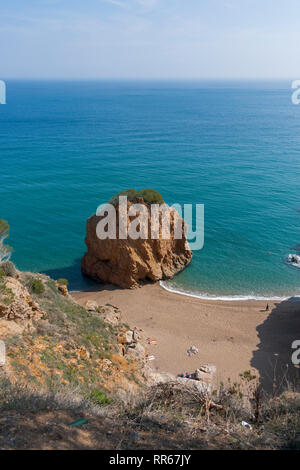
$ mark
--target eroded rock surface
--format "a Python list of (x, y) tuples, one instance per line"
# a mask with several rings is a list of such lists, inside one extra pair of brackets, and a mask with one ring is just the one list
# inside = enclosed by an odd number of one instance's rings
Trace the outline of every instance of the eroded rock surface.
[(34, 301), (26, 287), (17, 279), (10, 277), (6, 277), (2, 282), (1, 286), (0, 305), (0, 335), (5, 335), (6, 333), (17, 334), (22, 333), (24, 330), (33, 328), (33, 321), (44, 317), (45, 313), (40, 307), (38, 303)]
[[(119, 205), (116, 206), (116, 239), (99, 239), (96, 232), (98, 223), (104, 218), (93, 214), (87, 221), (87, 233), (85, 241), (88, 250), (82, 260), (82, 269), (83, 273), (97, 281), (114, 284), (126, 288), (134, 288), (144, 281), (158, 281), (164, 279), (171, 278), (186, 267), (191, 262), (192, 254), (185, 236), (184, 221), (174, 209), (164, 204), (164, 217), (170, 217), (170, 234), (169, 238), (164, 239), (162, 235), (162, 224), (160, 219), (156, 228), (160, 236), (156, 239), (149, 237), (145, 239), (141, 238), (135, 240), (131, 238), (119, 239)], [(146, 225), (147, 233), (151, 235), (151, 224), (150, 205), (139, 198), (138, 202), (148, 216), (139, 231), (143, 231)], [(182, 233), (181, 238), (173, 235), (179, 226)], [(127, 211), (129, 211), (133, 202), (127, 201)], [(127, 215), (127, 228), (132, 220)]]

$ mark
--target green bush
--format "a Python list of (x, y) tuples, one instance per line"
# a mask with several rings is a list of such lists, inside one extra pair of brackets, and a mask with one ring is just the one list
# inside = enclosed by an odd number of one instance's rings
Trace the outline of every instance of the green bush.
[(0, 264), (0, 269), (3, 270), (6, 276), (14, 277), (14, 279), (17, 275), (17, 270), (12, 262), (8, 261), (6, 261)]
[(111, 398), (107, 397), (106, 393), (103, 391), (97, 390), (93, 390), (89, 395), (88, 397), (91, 402), (96, 405), (101, 406), (112, 403), (113, 400)]
[(41, 294), (45, 292), (45, 287), (43, 283), (40, 279), (31, 279), (29, 282), (29, 286), (32, 292), (36, 294)]
[(120, 192), (114, 196), (113, 196), (109, 202), (112, 204), (118, 203), (118, 200), (120, 196), (127, 196), (128, 200), (133, 202), (134, 201), (139, 198), (143, 198), (145, 202), (147, 202), (153, 204), (160, 204), (164, 202), (162, 196), (156, 191), (152, 189), (144, 189), (137, 192), (135, 189), (129, 189)]
[(67, 279), (63, 278), (59, 278), (57, 281), (57, 284), (62, 286), (66, 286), (67, 287), (69, 283)]
[(257, 378), (256, 377), (256, 376), (252, 374), (250, 370), (248, 370), (244, 371), (244, 372), (240, 374), (241, 379), (248, 382), (252, 381)]
[(152, 204), (160, 204), (164, 202), (162, 196), (156, 191), (152, 189), (145, 189), (138, 192), (138, 197), (142, 197), (146, 203), (147, 202), (148, 202)]
[(1, 268), (0, 269), (0, 278), (2, 278), (6, 276), (6, 275), (5, 271)]
[(127, 189), (129, 190), (124, 190), (120, 192), (111, 198), (109, 202), (112, 204), (118, 203), (119, 197), (122, 196), (127, 196), (128, 200), (131, 201), (135, 200), (137, 197), (137, 191), (134, 189)]

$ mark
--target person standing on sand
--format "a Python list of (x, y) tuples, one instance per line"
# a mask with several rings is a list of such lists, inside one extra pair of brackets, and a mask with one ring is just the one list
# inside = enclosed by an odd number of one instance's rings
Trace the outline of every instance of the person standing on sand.
[(267, 304), (266, 307), (266, 311), (269, 311), (269, 304)]

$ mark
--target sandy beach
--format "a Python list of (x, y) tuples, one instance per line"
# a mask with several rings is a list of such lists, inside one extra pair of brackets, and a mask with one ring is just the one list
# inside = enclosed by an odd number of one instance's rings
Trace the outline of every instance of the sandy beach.
[[(294, 366), (291, 361), (292, 350), (291, 345), (293, 341), (300, 338), (300, 301), (269, 301), (270, 311), (265, 311), (266, 301), (208, 301), (169, 292), (162, 288), (158, 283), (131, 290), (124, 290), (108, 286), (99, 286), (99, 291), (87, 292), (72, 292), (74, 299), (83, 305), (88, 300), (95, 300), (101, 305), (108, 303), (121, 307), (124, 323), (143, 330), (146, 336), (156, 339), (158, 344), (149, 346), (149, 352), (156, 357), (152, 364), (154, 369), (175, 374), (194, 371), (201, 364), (211, 363), (217, 365), (217, 382), (226, 381), (229, 377), (232, 381), (239, 380), (239, 374), (250, 369), (259, 377), (263, 386), (268, 389), (272, 388), (275, 381), (279, 387), (287, 375), (293, 381), (299, 374), (299, 369)], [(192, 344), (199, 349), (199, 353), (191, 357), (187, 356), (187, 350)]]

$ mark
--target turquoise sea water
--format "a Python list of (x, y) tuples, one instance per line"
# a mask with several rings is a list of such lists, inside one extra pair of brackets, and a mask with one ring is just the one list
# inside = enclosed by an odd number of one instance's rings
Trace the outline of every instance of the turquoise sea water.
[(195, 252), (191, 266), (166, 284), (170, 288), (199, 295), (233, 297), (282, 296), (300, 294), (300, 271), (283, 262), (288, 253), (297, 253), (292, 247), (300, 242), (300, 106), (292, 105), (290, 83), (234, 82), (137, 82), (20, 82), (7, 80), (7, 105), (0, 105), (0, 158), (1, 162), (0, 217), (8, 220), (11, 226), (10, 244), (14, 246), (13, 259), (20, 269), (42, 271), (57, 277), (69, 277), (72, 289), (79, 289), (88, 283), (80, 274), (80, 259), (84, 252), (85, 221), (99, 206), (122, 188), (156, 188), (168, 203), (205, 203), (205, 244), (203, 250)]

